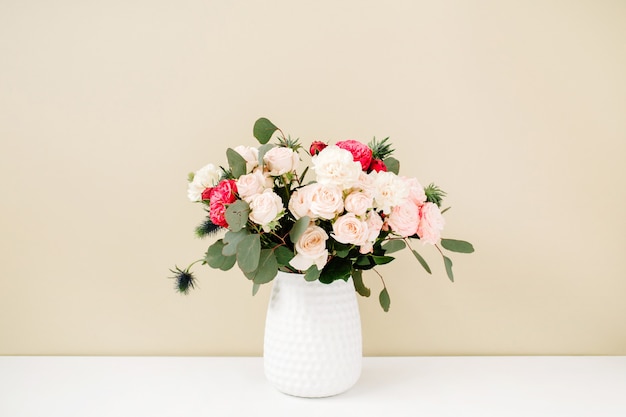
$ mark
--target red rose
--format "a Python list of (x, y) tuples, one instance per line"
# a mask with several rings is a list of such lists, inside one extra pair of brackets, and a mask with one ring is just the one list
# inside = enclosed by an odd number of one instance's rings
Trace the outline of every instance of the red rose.
[(383, 161), (379, 159), (372, 159), (371, 163), (369, 167), (369, 171), (383, 172), (387, 172), (387, 168)]
[(202, 192), (201, 197), (202, 201), (205, 201), (210, 200), (210, 196), (212, 188), (211, 186), (211, 188), (207, 188)]
[(325, 143), (320, 141), (315, 141), (311, 144), (309, 152), (311, 156), (316, 155), (329, 145)]
[(353, 160), (360, 163), (363, 171), (367, 171), (371, 163), (372, 159), (372, 150), (366, 145), (359, 142), (355, 140), (344, 140), (346, 141), (341, 141), (336, 144), (338, 147), (347, 150), (353, 154)]

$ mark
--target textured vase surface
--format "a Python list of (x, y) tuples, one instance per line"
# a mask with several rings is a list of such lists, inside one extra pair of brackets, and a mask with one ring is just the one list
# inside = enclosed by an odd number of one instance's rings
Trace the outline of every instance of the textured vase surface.
[(266, 378), (275, 388), (286, 394), (303, 397), (325, 397), (342, 393), (354, 385), (360, 377), (362, 361), (362, 342), (360, 317), (353, 283), (351, 278), (347, 281), (339, 280), (329, 284), (324, 284), (317, 281), (309, 282), (305, 281), (303, 275), (279, 272), (274, 281), (266, 319), (264, 346), (264, 365)]

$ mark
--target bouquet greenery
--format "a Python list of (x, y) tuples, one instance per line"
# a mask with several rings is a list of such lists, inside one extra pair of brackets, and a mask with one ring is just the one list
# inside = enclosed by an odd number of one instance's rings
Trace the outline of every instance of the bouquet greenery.
[[(423, 187), (416, 179), (399, 176), (399, 161), (392, 157), (393, 150), (388, 138), (379, 141), (374, 138), (368, 145), (352, 139), (330, 144), (314, 140), (306, 151), (299, 142), (286, 135), (268, 119), (262, 118), (254, 123), (253, 134), (261, 145), (257, 147), (238, 146), (226, 151), (228, 169), (209, 164), (189, 176), (188, 195), (190, 200), (201, 204), (207, 214), (204, 222), (195, 229), (199, 237), (212, 236), (225, 229), (225, 234), (210, 246), (204, 256), (184, 269), (176, 267), (173, 271), (178, 291), (186, 293), (196, 285), (191, 269), (197, 262), (225, 271), (237, 265), (253, 285), (252, 293), (256, 294), (260, 285), (271, 282), (279, 271), (304, 274), (304, 280), (326, 283), (353, 278), (355, 289), (362, 296), (369, 296), (371, 291), (364, 285), (362, 271), (372, 270), (380, 276), (383, 286), (378, 298), (382, 307), (387, 312), (391, 302), (384, 280), (375, 267), (394, 261), (392, 253), (408, 248), (427, 273), (432, 273), (429, 265), (410, 243), (416, 241), (436, 247), (442, 257), (448, 277), (453, 282), (452, 261), (442, 250), (471, 254), (474, 250), (470, 242), (440, 238), (444, 225), (442, 200), (446, 193), (433, 184)], [(301, 169), (302, 157), (311, 162)], [(307, 181), (309, 170), (316, 178)]]

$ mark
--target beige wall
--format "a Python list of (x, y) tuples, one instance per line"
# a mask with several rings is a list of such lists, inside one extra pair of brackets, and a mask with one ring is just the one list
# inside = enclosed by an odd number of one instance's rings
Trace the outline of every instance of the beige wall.
[[(231, 2), (120, 0), (101, 2), (0, 1), (0, 354), (260, 355), (264, 321), (269, 285), (252, 298), (248, 281), (236, 270), (225, 273), (200, 268), (200, 289), (185, 298), (173, 292), (168, 269), (198, 259), (210, 242), (193, 238), (193, 229), (203, 216), (200, 208), (186, 200), (186, 174), (209, 162), (225, 164), (225, 147), (254, 143), (250, 128), (257, 117), (266, 116), (302, 141), (392, 136), (405, 173), (427, 183), (435, 181), (449, 193), (446, 236), (471, 240), (478, 252), (454, 257), (457, 283), (449, 283), (435, 250), (423, 249), (435, 272), (428, 277), (408, 254), (382, 269), (393, 301), (390, 313), (382, 313), (375, 298), (360, 300), (366, 355), (527, 354), (626, 354), (626, 193), (623, 186), (626, 178), (626, 3), (621, 1), (419, 2)], [(365, 281), (377, 292), (381, 285), (373, 273)]]

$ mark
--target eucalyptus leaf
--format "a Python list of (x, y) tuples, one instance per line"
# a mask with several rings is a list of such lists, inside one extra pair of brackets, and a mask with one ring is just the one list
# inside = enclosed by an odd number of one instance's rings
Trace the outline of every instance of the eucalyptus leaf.
[(225, 256), (229, 256), (236, 255), (237, 251), (237, 247), (243, 238), (244, 238), (251, 233), (246, 229), (241, 229), (237, 231), (228, 231), (225, 235), (223, 239), (225, 245), (221, 253)]
[(451, 282), (454, 282), (454, 278), (452, 268), (453, 264), (450, 258), (443, 256), (444, 260), (445, 268), (446, 268), (446, 272)]
[(371, 256), (371, 257), (374, 261), (376, 265), (381, 265), (386, 264), (391, 262), (396, 258), (389, 256)]
[(361, 270), (353, 269), (352, 272), (353, 283), (356, 291), (360, 295), (365, 297), (369, 297), (371, 294), (371, 290), (364, 285), (362, 277), (362, 272)]
[(392, 157), (389, 157), (384, 159), (384, 163), (387, 168), (388, 171), (396, 174), (397, 175), (399, 174), (400, 166), (400, 162), (396, 159)]
[(249, 279), (253, 280), (254, 283), (259, 284), (264, 284), (269, 282), (273, 280), (277, 274), (278, 270), (278, 265), (273, 250), (269, 249), (265, 249), (261, 251), (257, 269), (245, 274)]
[(237, 250), (237, 262), (240, 268), (244, 273), (253, 271), (257, 269), (259, 265), (261, 252), (260, 235), (256, 234), (250, 234), (239, 242)]
[(230, 148), (228, 148), (226, 152), (228, 163), (232, 173), (235, 178), (237, 179), (241, 176), (246, 174), (247, 170), (246, 165), (246, 160), (236, 151)]
[(399, 251), (405, 248), (406, 247), (406, 243), (402, 240), (391, 240), (387, 242), (381, 247), (385, 250), (386, 255), (387, 254)]
[(271, 138), (274, 133), (278, 128), (270, 121), (266, 118), (259, 118), (255, 123), (253, 129), (253, 134), (256, 139), (262, 144), (266, 144)]
[(226, 221), (228, 224), (228, 228), (233, 231), (238, 231), (244, 227), (247, 223), (250, 210), (248, 203), (242, 200), (238, 200), (226, 207), (225, 215)]
[(230, 256), (223, 256), (224, 260), (222, 264), (219, 268), (219, 269), (223, 271), (227, 271), (229, 270), (235, 265), (236, 261), (236, 257), (237, 256), (234, 255)]
[(390, 307), (390, 299), (389, 294), (386, 288), (382, 288), (384, 289), (380, 292), (379, 299), (379, 301), (381, 306), (385, 312), (388, 312)]
[(316, 265), (312, 265), (312, 266), (308, 268), (305, 274), (304, 279), (307, 281), (314, 281), (318, 279), (320, 275), (321, 271), (319, 271)]
[(293, 251), (284, 246), (279, 246), (274, 249), (274, 251), (278, 264), (282, 266), (287, 265), (288, 265), (291, 260), (292, 259), (293, 259), (295, 255), (294, 255)]
[(264, 155), (270, 150), (276, 146), (273, 144), (268, 143), (259, 147), (258, 152), (258, 163), (260, 167), (264, 166)]
[(219, 239), (210, 246), (207, 251), (205, 255), (204, 261), (212, 268), (219, 269), (225, 263), (225, 258), (222, 254), (223, 246), (224, 248), (224, 243), (222, 239)]
[(253, 282), (252, 292), (252, 296), (255, 296), (257, 293), (261, 285)]
[(289, 234), (290, 238), (293, 243), (296, 243), (298, 240), (307, 229), (310, 223), (310, 218), (307, 216), (303, 216), (295, 222)]
[(426, 271), (427, 272), (430, 274), (432, 274), (431, 270), (429, 266), (425, 260), (417, 251), (413, 249), (412, 252), (415, 257)]
[(441, 239), (441, 246), (446, 249), (453, 252), (464, 253), (473, 253), (474, 249), (471, 243), (464, 241), (460, 240), (448, 239)]

